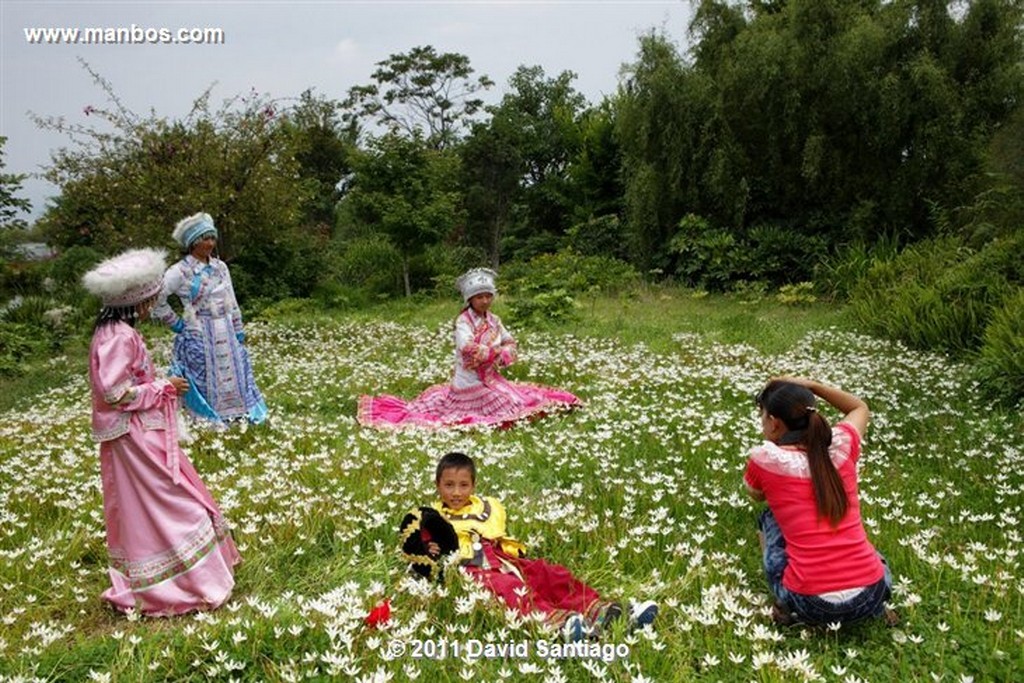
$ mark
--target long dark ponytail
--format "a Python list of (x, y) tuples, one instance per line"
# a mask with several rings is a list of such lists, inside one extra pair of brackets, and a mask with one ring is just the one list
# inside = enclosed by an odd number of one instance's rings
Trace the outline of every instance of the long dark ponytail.
[(759, 407), (783, 422), (788, 431), (777, 440), (781, 444), (799, 444), (806, 450), (818, 514), (828, 519), (833, 527), (837, 526), (845, 514), (848, 504), (848, 499), (842, 480), (829, 455), (832, 432), (824, 417), (818, 413), (815, 395), (807, 388), (797, 384), (777, 380), (769, 383), (758, 397), (757, 402)]

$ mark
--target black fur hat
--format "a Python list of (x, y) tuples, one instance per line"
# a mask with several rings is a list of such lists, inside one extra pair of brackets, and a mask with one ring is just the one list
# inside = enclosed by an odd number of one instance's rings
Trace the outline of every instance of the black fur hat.
[[(439, 581), (443, 580), (442, 571), (439, 561), (442, 557), (459, 550), (459, 541), (454, 528), (436, 509), (429, 507), (420, 507), (406, 514), (401, 523), (399, 533), (402, 554), (411, 565), (412, 569), (425, 578)], [(428, 551), (428, 542), (435, 542), (440, 548), (440, 553), (432, 556)]]

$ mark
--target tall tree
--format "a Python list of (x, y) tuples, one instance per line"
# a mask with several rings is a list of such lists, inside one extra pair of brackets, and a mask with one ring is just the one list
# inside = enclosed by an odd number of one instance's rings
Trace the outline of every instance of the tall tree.
[(282, 126), (292, 148), (292, 153), (298, 165), (299, 176), (309, 188), (308, 201), (303, 208), (303, 222), (328, 233), (335, 223), (335, 206), (341, 197), (341, 185), (343, 178), (351, 171), (348, 159), (355, 145), (357, 135), (354, 126), (344, 126), (341, 120), (340, 103), (314, 94), (310, 89), (301, 94), (297, 105), (282, 114)]
[(639, 259), (647, 267), (665, 262), (664, 246), (683, 214), (701, 215), (711, 230), (728, 230), (740, 241), (765, 227), (804, 239), (823, 238), (833, 243), (849, 239), (871, 240), (894, 231), (915, 239), (932, 233), (934, 204), (968, 204), (986, 182), (983, 164), (987, 141), (1022, 100), (1022, 4), (1016, 0), (981, 0), (967, 4), (935, 0), (880, 1), (788, 0), (784, 2), (701, 0), (690, 28), (694, 43), (687, 62), (664, 37), (642, 37), (638, 61), (628, 72), (619, 100), (617, 129), (622, 146), (626, 220)]
[(431, 46), (418, 46), (405, 53), (393, 54), (387, 59), (377, 63), (378, 68), (372, 75), (375, 83), (352, 87), (344, 104), (348, 120), (370, 119), (394, 133), (399, 133), (410, 138), (419, 135), (434, 149), (444, 149), (452, 146), (458, 138), (460, 131), (483, 106), (483, 101), (477, 94), (494, 84), (485, 74), (474, 78), (469, 58), (457, 53), (439, 53)]
[(303, 210), (311, 190), (298, 173), (299, 165), (283, 129), (280, 102), (254, 92), (231, 98), (218, 107), (211, 107), (209, 89), (196, 99), (189, 114), (181, 120), (139, 115), (125, 107), (108, 82), (85, 65), (108, 99), (105, 107), (86, 106), (87, 123), (68, 123), (65, 118), (35, 118), (38, 125), (68, 134), (74, 144), (56, 151), (44, 175), (61, 189), (61, 194), (40, 220), (40, 226), (56, 246), (87, 245), (109, 253), (133, 245), (170, 245), (170, 232), (177, 220), (202, 210), (214, 216), (219, 230), (218, 249), (223, 259), (233, 262), (232, 273), (240, 297), (251, 295), (274, 297), (306, 295), (314, 287), (321, 254), (312, 243), (316, 238), (301, 230)]
[(578, 199), (571, 168), (580, 150), (583, 137), (582, 122), (587, 102), (571, 85), (576, 75), (567, 71), (549, 79), (540, 66), (520, 66), (509, 80), (510, 89), (499, 104), (488, 108), (491, 118), (487, 123), (476, 126), (465, 150), (465, 171), (470, 195), (470, 224), (485, 233), (492, 264), (500, 261), (502, 251), (514, 250), (516, 255), (523, 257), (556, 248), (559, 239), (571, 225)]
[(282, 136), (277, 102), (256, 93), (230, 99), (217, 109), (211, 108), (209, 89), (196, 99), (189, 114), (181, 120), (139, 116), (124, 106), (108, 82), (84, 65), (106, 94), (109, 107), (86, 106), (83, 112), (97, 124), (68, 124), (64, 118), (36, 118), (37, 125), (66, 133), (76, 145), (58, 149), (44, 175), (61, 189), (61, 197), (41, 220), (58, 246), (82, 244), (110, 251), (128, 244), (164, 244), (175, 221), (201, 209), (218, 219), (220, 250), (228, 259), (297, 223), (303, 198), (301, 184), (296, 182), (296, 164)]
[(598, 105), (585, 110), (580, 120), (581, 137), (578, 151), (570, 166), (570, 175), (575, 188), (577, 200), (573, 209), (572, 222), (577, 223), (597, 217), (617, 215), (621, 212), (624, 189), (622, 184), (621, 169), (622, 162), (621, 147), (616, 131), (616, 107), (614, 98), (607, 98)]
[(624, 201), (625, 227), (634, 261), (644, 270), (669, 267), (668, 244), (683, 214), (701, 212), (702, 183), (710, 177), (718, 177), (719, 194), (738, 206), (737, 213), (742, 213), (746, 192), (715, 157), (729, 150), (728, 140), (720, 136), (713, 83), (705, 76), (688, 68), (675, 46), (663, 35), (652, 33), (641, 37), (637, 62), (629, 67), (617, 100), (616, 131), (622, 147), (622, 175), (625, 188)]
[[(792, 0), (776, 21), (754, 21), (735, 45), (731, 65), (718, 65), (749, 77), (724, 85), (723, 100), (732, 99), (769, 69), (778, 74), (777, 89), (763, 93), (759, 110), (770, 112), (758, 129), (740, 141), (751, 163), (762, 168), (766, 192), (759, 209), (768, 213), (771, 204), (813, 229), (814, 213), (829, 217), (834, 230), (850, 231), (843, 218), (868, 202), (877, 206), (872, 223), (853, 226), (859, 237), (874, 238), (874, 230), (897, 230), (920, 237), (933, 231), (930, 206), (935, 201), (959, 204), (973, 197), (982, 171), (984, 141), (1021, 99), (1021, 4), (1012, 0), (989, 0), (969, 4), (962, 14), (945, 0), (919, 0), (897, 3)], [(768, 128), (779, 130), (788, 121), (787, 135), (774, 146), (775, 158), (753, 157)], [(757, 46), (779, 41), (790, 46), (779, 58), (770, 58)], [(723, 112), (737, 128), (748, 119), (734, 107)], [(750, 67), (759, 62), (763, 65), (758, 76)]]
[(520, 66), (510, 79), (510, 89), (494, 113), (496, 117), (507, 116), (522, 130), (520, 145), (526, 167), (523, 182), (524, 226), (526, 235), (532, 235), (536, 239), (546, 234), (551, 236), (552, 243), (570, 227), (572, 210), (577, 202), (569, 168), (580, 150), (582, 139), (581, 119), (587, 104), (586, 99), (572, 86), (577, 74), (566, 70), (549, 79), (541, 66)]
[(460, 149), (462, 157), (462, 174), (467, 212), (467, 241), (483, 244), (492, 268), (498, 268), (502, 259), (502, 244), (512, 222), (515, 209), (521, 193), (521, 186), (525, 173), (525, 163), (520, 145), (520, 130), (510, 125), (505, 117), (493, 117), (489, 122), (476, 124)]
[(31, 210), (31, 202), (27, 199), (18, 197), (22, 183), (27, 176), (20, 174), (10, 174), (2, 172), (6, 165), (4, 158), (4, 148), (8, 138), (0, 135), (0, 230), (24, 229), (28, 225), (20, 215)]
[(438, 242), (462, 222), (461, 196), (458, 190), (459, 157), (452, 151), (435, 149), (414, 133), (412, 137), (389, 134), (371, 140), (368, 148), (354, 154), (352, 186), (342, 201), (345, 217), (358, 225), (347, 226), (349, 231), (383, 234), (402, 256), (402, 271), (406, 296), (411, 295), (410, 264), (413, 259)]
[(5, 173), (4, 148), (8, 138), (0, 135), (0, 257), (7, 259), (12, 255), (13, 245), (17, 238), (15, 233), (23, 230), (27, 227), (27, 223), (21, 215), (31, 210), (31, 201), (17, 196), (21, 190), (21, 186), (26, 176), (22, 174), (11, 174)]

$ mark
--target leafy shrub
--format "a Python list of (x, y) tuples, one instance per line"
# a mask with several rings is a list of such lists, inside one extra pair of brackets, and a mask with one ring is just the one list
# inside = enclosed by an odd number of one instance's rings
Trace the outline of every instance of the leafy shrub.
[(251, 318), (255, 320), (270, 321), (284, 319), (304, 318), (317, 314), (322, 310), (321, 305), (313, 299), (305, 299), (285, 298), (272, 303), (262, 308)]
[(98, 309), (98, 301), (84, 289), (81, 283), (81, 276), (105, 257), (103, 253), (88, 247), (76, 246), (68, 249), (52, 260), (40, 265), (45, 265), (44, 278), (32, 292), (36, 294), (43, 292), (55, 297), (56, 301), (48, 302), (52, 306), (68, 305), (78, 309), (75, 316), (66, 315), (60, 316), (62, 322), (75, 318), (91, 318)]
[[(1018, 169), (1016, 183), (1007, 176), (993, 176), (994, 186), (984, 189), (975, 196), (973, 203), (956, 211), (961, 223), (960, 234), (964, 235), (972, 246), (984, 245), (996, 237), (1009, 235), (1024, 224), (1024, 195), (1022, 191), (1021, 163), (1017, 161)], [(1010, 131), (1004, 130), (996, 134), (1004, 136)], [(1014, 142), (1011, 147), (1019, 148), (1019, 142)]]
[(312, 298), (324, 309), (343, 310), (352, 310), (365, 308), (371, 304), (371, 298), (366, 289), (333, 281), (329, 281), (321, 284), (314, 290)]
[(689, 213), (680, 220), (677, 231), (669, 243), (669, 252), (675, 259), (675, 272), (686, 284), (724, 291), (730, 282), (747, 273), (747, 255), (742, 243), (730, 231), (712, 226), (705, 218)]
[(552, 254), (543, 254), (526, 263), (509, 264), (501, 273), (508, 291), (515, 295), (509, 305), (510, 319), (518, 324), (542, 325), (572, 319), (576, 314), (576, 295), (591, 292), (612, 292), (625, 289), (636, 284), (639, 278), (632, 266), (616, 259), (603, 256), (584, 256), (571, 250), (565, 250)]
[(501, 252), (509, 262), (527, 262), (542, 255), (554, 253), (559, 249), (560, 237), (543, 229), (525, 234), (508, 234), (501, 241)]
[(976, 368), (982, 390), (995, 399), (1008, 404), (1018, 403), (1024, 399), (1024, 288), (1019, 288), (993, 314), (984, 334), (984, 340), (977, 358)]
[(850, 305), (855, 317), (870, 330), (904, 341), (917, 348), (938, 349), (962, 353), (975, 350), (981, 346), (987, 325), (997, 307), (1018, 287), (1021, 279), (1020, 238), (995, 240), (974, 254), (956, 237), (944, 237), (912, 245), (891, 260), (874, 264), (854, 289)]
[(43, 288), (48, 266), (45, 262), (21, 262), (0, 258), (0, 297), (23, 296), (38, 292)]
[(870, 331), (898, 339), (918, 348), (947, 348), (943, 339), (935, 338), (935, 330), (945, 327), (936, 317), (944, 308), (933, 287), (943, 272), (957, 263), (967, 254), (955, 240), (946, 238), (917, 244), (902, 251), (895, 259), (875, 263), (854, 288), (851, 299), (851, 310), (855, 318)]
[(433, 289), (443, 295), (451, 295), (454, 290), (454, 283), (457, 277), (471, 268), (476, 267), (487, 261), (486, 253), (482, 249), (458, 245), (439, 244), (430, 246), (425, 250), (424, 258), (432, 273)]
[[(760, 280), (751, 281), (747, 280), (736, 280), (730, 284), (730, 290), (736, 299), (741, 303), (750, 305), (757, 304), (764, 300), (768, 292), (768, 283)], [(706, 296), (706, 290), (702, 290)]]
[(993, 314), (1014, 289), (1006, 276), (1006, 272), (994, 258), (993, 249), (988, 247), (981, 252), (952, 267), (938, 279), (935, 285), (936, 292), (947, 310), (944, 315), (955, 324), (948, 330), (937, 330), (937, 334), (951, 334), (950, 348), (954, 350), (971, 350), (979, 348), (983, 342), (984, 333)]
[(509, 320), (518, 326), (543, 327), (574, 319), (576, 315), (577, 304), (574, 298), (563, 288), (550, 290), (525, 292), (508, 303)]
[(74, 246), (65, 250), (55, 259), (49, 263), (49, 276), (59, 285), (79, 288), (82, 275), (105, 257), (101, 252), (93, 248), (82, 246)]
[(67, 339), (91, 331), (91, 324), (98, 309), (98, 305), (92, 297), (84, 297), (85, 302), (75, 305), (65, 304), (48, 296), (34, 295), (18, 299), (0, 312), (0, 322), (17, 326), (31, 336), (35, 350), (42, 352), (48, 349), (55, 351), (60, 350)]
[(737, 267), (745, 265), (747, 277), (757, 280), (764, 280), (776, 285), (785, 285), (802, 282), (812, 278), (815, 265), (828, 247), (825, 237), (805, 235), (786, 226), (762, 224), (751, 227), (746, 234), (742, 248), (745, 253)]
[(561, 288), (573, 295), (590, 292), (614, 292), (636, 285), (640, 278), (631, 265), (613, 258), (602, 256), (584, 256), (570, 250), (564, 250), (553, 254), (543, 254), (525, 263), (513, 263), (506, 266), (501, 274), (508, 290), (517, 295), (543, 291), (552, 291)]
[(18, 299), (16, 304), (10, 305), (0, 313), (0, 320), (11, 323), (27, 325), (38, 328), (46, 328), (45, 313), (55, 306), (54, 301), (49, 297), (37, 295), (30, 295)]
[(828, 297), (834, 300), (848, 300), (858, 282), (865, 277), (875, 264), (895, 258), (899, 251), (899, 243), (897, 238), (879, 240), (872, 244), (862, 241), (858, 241), (839, 248), (835, 253), (827, 254), (816, 263), (813, 273), (813, 280)]
[(585, 256), (610, 256), (624, 261), (628, 256), (627, 241), (618, 215), (604, 215), (589, 219), (585, 222), (572, 226), (567, 232), (566, 244), (570, 250)]
[[(237, 299), (244, 311), (264, 306), (264, 302), (271, 302), (279, 298), (263, 293), (268, 289), (273, 289), (274, 283), (268, 283), (266, 279), (258, 283), (256, 274), (258, 270), (250, 273), (251, 266), (237, 263), (233, 263), (229, 265), (233, 288)], [(257, 306), (253, 307), (253, 302), (260, 302)]]
[(817, 298), (814, 293), (814, 283), (810, 282), (795, 283), (797, 284), (783, 285), (780, 289), (776, 297), (779, 302), (788, 305), (797, 305), (810, 304), (816, 302)]
[(93, 304), (94, 299), (88, 298), (86, 304), (72, 305), (68, 304), (55, 306), (46, 311), (43, 316), (48, 332), (50, 347), (55, 352), (62, 349), (66, 341), (79, 336), (87, 338), (91, 335), (98, 307)]
[(674, 258), (674, 272), (685, 284), (720, 291), (735, 289), (735, 283), (742, 280), (761, 281), (773, 286), (785, 285), (810, 280), (816, 264), (827, 247), (826, 237), (806, 234), (784, 225), (762, 224), (753, 226), (744, 232), (713, 226), (704, 217), (688, 214), (678, 223), (678, 229), (669, 244), (669, 252)]
[(306, 297), (310, 295), (327, 268), (329, 251), (321, 238), (298, 229), (293, 229), (276, 241), (258, 242), (244, 245), (230, 265), (232, 280), (237, 298), (244, 303), (250, 298), (261, 297), (276, 300), (291, 297)]
[(372, 294), (386, 294), (397, 295), (403, 292), (401, 254), (386, 238), (379, 236), (370, 236), (357, 239), (348, 244), (337, 265), (337, 273), (341, 282), (350, 285), (358, 285)]
[(22, 363), (36, 352), (38, 344), (38, 335), (33, 333), (32, 327), (24, 324), (0, 321), (0, 377), (10, 377), (23, 374), (24, 370)]
[[(410, 289), (410, 295), (421, 292), (433, 290), (436, 285), (435, 272), (430, 259), (427, 254), (421, 253), (409, 257), (407, 265)], [(403, 296), (404, 294), (404, 283), (403, 285)]]
[(994, 238), (983, 246), (974, 254), (950, 271), (943, 280), (954, 282), (968, 282), (972, 280), (985, 279), (990, 284), (998, 280), (1000, 286), (1007, 284), (1024, 287), (1024, 227), (1016, 233)]

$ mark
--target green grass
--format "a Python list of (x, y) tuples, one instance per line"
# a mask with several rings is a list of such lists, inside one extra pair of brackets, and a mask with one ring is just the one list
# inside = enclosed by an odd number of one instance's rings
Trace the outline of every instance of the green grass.
[(629, 297), (611, 298), (607, 297), (584, 299), (581, 305), (582, 317), (578, 324), (571, 327), (571, 331), (581, 335), (614, 338), (626, 343), (643, 342), (660, 351), (671, 351), (671, 337), (681, 332), (698, 334), (708, 341), (726, 344), (748, 344), (765, 353), (775, 353), (790, 347), (809, 330), (823, 328), (842, 323), (843, 313), (830, 306), (820, 304), (805, 306), (787, 306), (768, 300), (755, 304), (743, 304), (733, 298), (713, 295), (702, 296), (689, 290), (655, 288)]
[[(202, 432), (186, 450), (230, 519), (243, 556), (232, 601), (214, 613), (163, 620), (132, 620), (112, 612), (98, 600), (107, 583), (96, 445), (90, 441), (84, 346), (0, 390), (0, 681), (307, 680), (575, 680), (842, 681), (941, 680), (1012, 681), (1024, 670), (1024, 573), (1020, 556), (1024, 487), (1024, 422), (979, 401), (963, 366), (856, 333), (842, 312), (819, 304), (796, 308), (667, 290), (583, 300), (576, 320), (546, 330), (515, 329), (522, 359), (508, 373), (517, 379), (559, 385), (582, 396), (584, 409), (504, 431), (384, 432), (360, 429), (352, 419), (359, 393), (413, 394), (450, 374), (453, 301), (401, 301), (346, 315), (297, 315), (250, 325), (248, 336), (259, 383), (272, 410), (269, 425), (222, 433)], [(750, 395), (772, 374), (811, 374), (865, 396), (874, 411), (861, 466), (862, 509), (870, 536), (895, 570), (900, 627), (865, 622), (836, 632), (774, 627), (769, 619), (753, 524), (759, 507), (741, 492), (745, 450), (759, 441)], [(397, 526), (406, 509), (432, 498), (432, 470), (439, 455), (461, 449), (479, 459), (478, 491), (505, 501), (511, 533), (528, 542), (532, 553), (563, 563), (608, 597), (656, 599), (662, 607), (654, 630), (637, 635), (614, 630), (600, 644), (628, 651), (626, 659), (542, 658), (538, 644), (559, 641), (536, 624), (509, 618), (492, 599), (453, 573), (442, 590), (409, 579), (395, 547)], [(470, 641), (530, 644), (527, 659), (390, 657), (387, 648), (426, 642), (466, 647)], [(383, 596), (390, 596), (394, 615), (386, 630), (370, 630), (361, 619)], [(165, 367), (170, 340), (165, 331), (145, 326), (158, 367)]]
[(23, 374), (0, 377), (0, 414), (19, 407), (27, 411), (32, 410), (31, 403), (40, 394), (58, 387), (70, 377), (76, 374), (88, 373), (88, 344), (82, 340), (71, 340), (64, 351), (46, 356), (41, 356), (23, 364)]

